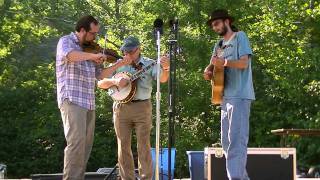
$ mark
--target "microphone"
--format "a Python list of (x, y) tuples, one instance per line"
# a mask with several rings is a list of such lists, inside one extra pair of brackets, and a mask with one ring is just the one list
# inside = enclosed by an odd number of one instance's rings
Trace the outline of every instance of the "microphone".
[(161, 34), (163, 34), (163, 20), (158, 18), (154, 21), (153, 26), (154, 24), (154, 32), (155, 34), (158, 30), (160, 33)]
[(169, 26), (172, 30), (173, 31), (177, 31), (178, 26), (177, 28), (178, 24), (178, 19), (176, 18), (169, 20)]

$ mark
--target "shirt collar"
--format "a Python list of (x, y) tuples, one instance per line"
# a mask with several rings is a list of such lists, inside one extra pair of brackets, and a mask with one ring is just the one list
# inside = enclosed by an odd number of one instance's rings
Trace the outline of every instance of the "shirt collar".
[(140, 55), (139, 60), (138, 59), (137, 64), (142, 63), (144, 66), (144, 59), (142, 55)]
[(78, 38), (74, 32), (71, 32), (70, 35), (72, 39), (76, 44), (80, 45), (80, 42)]

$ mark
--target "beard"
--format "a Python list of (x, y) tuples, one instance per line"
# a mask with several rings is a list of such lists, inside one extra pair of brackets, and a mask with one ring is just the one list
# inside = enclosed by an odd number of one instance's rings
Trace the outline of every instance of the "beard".
[(223, 36), (228, 32), (228, 28), (224, 25), (223, 24), (223, 28), (221, 32), (217, 34), (221, 35), (219, 36)]
[(81, 45), (88, 45), (88, 41), (86, 41), (86, 38), (87, 34), (85, 34), (81, 37), (80, 38)]
[(90, 42), (88, 41), (87, 40), (87, 33), (85, 33), (83, 37), (83, 39), (82, 39), (84, 44), (88, 44)]
[(88, 44), (92, 43), (95, 39), (94, 37), (92, 40), (88, 40), (87, 36), (89, 35), (87, 34), (86, 32), (82, 38), (83, 45), (84, 44)]

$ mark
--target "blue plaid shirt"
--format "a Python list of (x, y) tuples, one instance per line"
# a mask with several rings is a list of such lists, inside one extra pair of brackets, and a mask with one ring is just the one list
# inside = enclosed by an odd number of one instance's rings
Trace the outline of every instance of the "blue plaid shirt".
[(75, 62), (70, 62), (66, 57), (68, 53), (74, 50), (77, 51), (82, 51), (82, 48), (80, 46), (79, 41), (75, 33), (71, 33), (71, 34), (61, 37), (59, 41), (57, 46), (56, 59), (56, 67), (57, 89), (57, 99), (59, 108), (61, 107), (62, 103), (66, 98), (73, 103), (87, 109), (91, 110), (95, 110), (95, 93), (94, 95), (96, 77), (101, 73), (102, 68), (92, 61), (88, 60)]

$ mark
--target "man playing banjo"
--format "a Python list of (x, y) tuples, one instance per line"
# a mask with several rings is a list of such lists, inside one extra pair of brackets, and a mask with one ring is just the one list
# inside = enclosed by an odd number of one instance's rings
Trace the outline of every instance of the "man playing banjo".
[[(117, 137), (118, 147), (118, 161), (121, 178), (125, 180), (134, 180), (134, 162), (131, 147), (131, 138), (132, 130), (135, 129), (137, 140), (138, 159), (140, 179), (152, 179), (152, 163), (150, 139), (150, 135), (152, 124), (152, 105), (151, 103), (152, 81), (156, 80), (157, 70), (155, 61), (142, 56), (141, 54), (140, 43), (138, 39), (132, 36), (125, 39), (120, 49), (124, 54), (124, 59), (131, 59), (132, 63), (131, 64), (113, 68), (115, 75), (111, 78), (106, 78), (98, 82), (98, 87), (104, 89), (110, 89), (116, 87), (115, 90), (124, 89), (127, 87), (134, 87), (136, 88), (131, 98), (127, 98), (127, 101), (117, 101), (115, 97), (112, 98), (114, 99), (113, 112), (114, 124)], [(168, 80), (169, 74), (169, 61), (168, 57), (164, 56), (161, 59), (161, 63), (160, 82), (164, 83)], [(125, 78), (131, 75), (135, 76), (137, 72), (141, 72), (137, 78), (133, 80), (133, 78)]]

